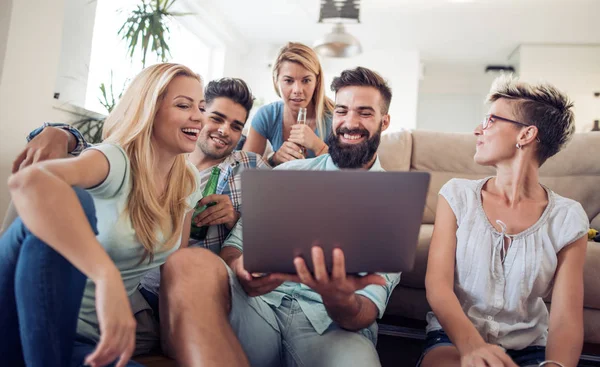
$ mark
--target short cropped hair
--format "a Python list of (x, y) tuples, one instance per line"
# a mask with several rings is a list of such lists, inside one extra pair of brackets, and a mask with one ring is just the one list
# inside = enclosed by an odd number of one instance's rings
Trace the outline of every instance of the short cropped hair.
[(568, 143), (575, 131), (573, 104), (569, 99), (567, 95), (559, 90), (553, 85), (546, 83), (530, 84), (520, 81), (514, 76), (508, 74), (497, 77), (494, 81), (487, 99), (490, 103), (502, 98), (515, 100), (515, 113), (521, 122), (538, 127), (538, 138), (540, 142), (537, 151), (537, 156), (540, 166), (549, 158), (555, 155)]
[(248, 86), (242, 79), (236, 78), (220, 78), (222, 79), (215, 80), (208, 83), (205, 89), (205, 98), (207, 105), (211, 104), (214, 99), (222, 97), (227, 98), (241, 105), (247, 112), (247, 118), (253, 106), (254, 98)]
[(331, 85), (331, 90), (336, 93), (343, 87), (354, 86), (360, 86), (373, 87), (379, 91), (383, 100), (383, 105), (381, 106), (382, 114), (388, 114), (390, 103), (391, 103), (392, 93), (391, 89), (385, 80), (378, 73), (363, 67), (358, 67), (356, 68), (343, 71), (340, 76), (334, 78)]

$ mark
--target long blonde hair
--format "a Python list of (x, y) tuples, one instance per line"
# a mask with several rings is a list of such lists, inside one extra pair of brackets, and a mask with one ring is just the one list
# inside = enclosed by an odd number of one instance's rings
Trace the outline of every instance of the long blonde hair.
[[(164, 97), (171, 82), (175, 77), (182, 76), (190, 77), (202, 82), (201, 77), (183, 65), (166, 63), (149, 66), (136, 76), (104, 123), (103, 132), (104, 142), (118, 144), (124, 149), (130, 161), (131, 169), (131, 189), (128, 199), (125, 214), (129, 215), (138, 240), (146, 250), (140, 264), (148, 257), (151, 263), (156, 251), (171, 249), (179, 238), (179, 230), (182, 226), (184, 213), (189, 209), (185, 199), (196, 189), (195, 176), (186, 163), (186, 157), (182, 154), (177, 157), (167, 177), (167, 185), (163, 194), (159, 195), (154, 179), (155, 163), (155, 153), (151, 138), (155, 118), (161, 101)], [(156, 248), (159, 241), (164, 241), (163, 246)], [(157, 238), (158, 232), (162, 232), (162, 238)]]
[(283, 62), (287, 61), (299, 64), (311, 72), (316, 75), (316, 86), (312, 98), (315, 108), (316, 124), (320, 135), (322, 139), (326, 139), (326, 127), (325, 125), (326, 115), (331, 116), (334, 108), (334, 102), (325, 95), (325, 88), (324, 84), (323, 71), (317, 55), (311, 48), (303, 44), (294, 42), (288, 42), (285, 46), (281, 48), (272, 69), (273, 84), (276, 92), (279, 97), (281, 96), (278, 86), (278, 82), (279, 70)]

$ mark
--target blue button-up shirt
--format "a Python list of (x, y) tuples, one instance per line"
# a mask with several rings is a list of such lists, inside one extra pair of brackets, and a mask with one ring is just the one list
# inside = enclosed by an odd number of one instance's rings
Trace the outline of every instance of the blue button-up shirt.
[[(275, 307), (279, 307), (285, 297), (295, 298), (316, 332), (320, 334), (326, 331), (333, 321), (329, 316), (320, 295), (309, 287), (301, 283), (285, 282), (273, 291), (260, 297), (266, 302)], [(378, 319), (383, 316), (388, 301), (394, 288), (400, 280), (400, 273), (396, 274), (380, 274), (386, 281), (386, 286), (372, 285), (356, 292), (372, 301), (378, 309)], [(328, 153), (313, 159), (295, 160), (282, 164), (274, 169), (293, 170), (313, 170), (330, 171), (339, 170)], [(242, 233), (243, 224), (241, 219), (225, 241), (223, 247), (229, 246), (234, 247), (243, 252)], [(377, 335), (377, 324), (373, 323), (370, 327), (361, 331), (375, 343)], [(384, 171), (378, 157), (369, 171)]]

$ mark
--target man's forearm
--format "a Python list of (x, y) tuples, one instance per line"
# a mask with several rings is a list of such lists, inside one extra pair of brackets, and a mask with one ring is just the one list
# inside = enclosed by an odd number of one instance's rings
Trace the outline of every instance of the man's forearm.
[(48, 128), (56, 129), (60, 130), (67, 135), (68, 139), (68, 152), (70, 152), (74, 151), (77, 146), (77, 140), (75, 136), (68, 130), (59, 128), (51, 127)]
[(232, 261), (238, 258), (242, 255), (242, 252), (237, 249), (237, 248), (229, 246), (225, 247), (223, 247), (219, 254), (221, 258), (225, 261), (227, 265), (230, 265)]
[(371, 325), (377, 319), (378, 310), (374, 303), (370, 300), (362, 295), (354, 294), (347, 303), (339, 304), (329, 302), (324, 298), (324, 304), (331, 319), (337, 323), (341, 327), (348, 330), (355, 331), (365, 328)]

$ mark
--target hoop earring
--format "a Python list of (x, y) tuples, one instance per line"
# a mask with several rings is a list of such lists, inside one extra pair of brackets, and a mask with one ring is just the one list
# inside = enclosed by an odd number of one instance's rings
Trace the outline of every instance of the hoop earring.
[(516, 147), (517, 149), (521, 149), (521, 145), (518, 143), (516, 143)]

